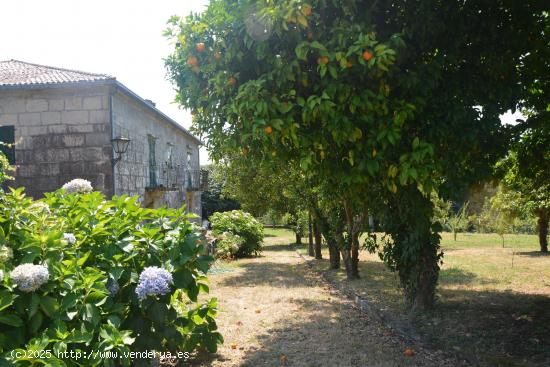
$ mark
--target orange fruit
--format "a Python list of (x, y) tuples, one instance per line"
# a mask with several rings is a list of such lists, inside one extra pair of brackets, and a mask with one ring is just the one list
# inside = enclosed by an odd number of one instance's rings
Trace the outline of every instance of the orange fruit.
[(410, 357), (414, 356), (414, 353), (412, 349), (410, 348), (406, 348), (404, 352), (404, 355), (408, 357)]
[(214, 57), (216, 60), (220, 60), (222, 58), (222, 54), (220, 52), (216, 52), (214, 53)]
[(237, 82), (237, 81), (234, 77), (230, 77), (228, 81), (228, 84), (232, 86), (236, 84)]
[(301, 10), (304, 15), (307, 16), (311, 15), (312, 11), (312, 7), (308, 5), (304, 5)]
[(273, 130), (271, 126), (268, 126), (264, 128), (265, 133), (267, 134), (271, 134)]
[(325, 65), (328, 64), (329, 60), (330, 59), (326, 56), (321, 57), (317, 58), (317, 64), (321, 64), (321, 63)]
[(202, 43), (197, 43), (196, 46), (196, 50), (199, 52), (203, 52), (205, 49), (205, 44), (201, 42)]
[(353, 65), (353, 63), (349, 61), (348, 61), (346, 65), (347, 68), (351, 68)]
[(191, 55), (193, 56), (189, 56), (187, 60), (187, 64), (193, 66), (199, 65), (198, 64), (198, 60), (195, 56)]
[(368, 60), (372, 59), (373, 55), (372, 53), (368, 51), (364, 51), (362, 55), (362, 56), (365, 61), (370, 61)]

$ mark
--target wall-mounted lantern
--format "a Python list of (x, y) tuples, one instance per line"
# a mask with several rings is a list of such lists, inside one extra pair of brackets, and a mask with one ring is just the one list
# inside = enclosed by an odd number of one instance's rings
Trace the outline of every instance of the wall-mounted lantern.
[(112, 139), (111, 140), (112, 146), (116, 155), (116, 156), (113, 160), (113, 166), (117, 164), (121, 159), (122, 155), (126, 153), (131, 139), (122, 136), (118, 136)]

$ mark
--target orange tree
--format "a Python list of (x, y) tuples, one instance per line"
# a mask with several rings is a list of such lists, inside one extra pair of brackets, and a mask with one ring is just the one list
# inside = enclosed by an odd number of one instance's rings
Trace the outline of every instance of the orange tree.
[(498, 116), (509, 108), (515, 108), (522, 89), (514, 88), (521, 80), (518, 66), (540, 34), (538, 19), (542, 16), (544, 2), (524, 4), (504, 0), (477, 4), (459, 1), (406, 1), (314, 0), (307, 2), (294, 0), (264, 1), (213, 0), (204, 12), (183, 18), (173, 17), (165, 34), (174, 41), (174, 52), (167, 59), (168, 73), (177, 86), (177, 101), (193, 112), (195, 132), (206, 135), (208, 145), (215, 159), (236, 151), (253, 159), (269, 156), (298, 165), (306, 177), (324, 188), (323, 192), (345, 224), (336, 232), (349, 279), (358, 277), (359, 238), (366, 216), (375, 209), (391, 239), (383, 247), (382, 256), (387, 264), (399, 274), (406, 298), (413, 307), (430, 307), (433, 302), (441, 255), (437, 230), (431, 225), (432, 207), (428, 192), (439, 186), (442, 192), (456, 190), (456, 186), (481, 177), (501, 152), (504, 134)]

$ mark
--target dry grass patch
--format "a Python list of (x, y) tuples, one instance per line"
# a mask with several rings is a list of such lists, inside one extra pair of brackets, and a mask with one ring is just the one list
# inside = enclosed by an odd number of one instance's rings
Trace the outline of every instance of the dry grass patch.
[[(219, 328), (226, 341), (216, 356), (192, 362), (201, 366), (317, 366), (456, 366), (459, 362), (446, 360), (439, 354), (428, 351), (419, 346), (406, 343), (377, 322), (360, 312), (321, 281), (318, 275), (311, 271), (296, 253), (296, 248), (288, 245), (294, 239), (288, 231), (269, 230), (265, 248), (261, 257), (244, 259), (229, 263), (217, 264), (219, 270), (227, 267), (232, 271), (214, 273), (210, 276), (211, 294), (219, 299), (220, 311), (218, 319)], [(407, 347), (411, 347), (417, 353), (412, 357), (407, 357), (402, 354)]]

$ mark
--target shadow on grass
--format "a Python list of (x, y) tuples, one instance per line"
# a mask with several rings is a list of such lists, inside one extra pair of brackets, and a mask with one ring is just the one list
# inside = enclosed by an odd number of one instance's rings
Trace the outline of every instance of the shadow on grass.
[(411, 314), (406, 311), (396, 275), (388, 270), (381, 262), (362, 260), (360, 264), (361, 280), (347, 281), (343, 270), (328, 270), (328, 261), (315, 261), (315, 267), (325, 273), (330, 279), (342, 281), (345, 286), (369, 300), (376, 308), (380, 309), (390, 323), (404, 330), (412, 330), (419, 335), (433, 348), (456, 353), (459, 357), (468, 359), (475, 366), (550, 366), (550, 350), (547, 346), (550, 341), (550, 297), (505, 291), (479, 291), (471, 289), (453, 289), (457, 286), (467, 287), (476, 284), (489, 284), (495, 281), (481, 278), (470, 272), (454, 268), (442, 269), (440, 276), (439, 298), (436, 308), (432, 311), (421, 314)]
[(263, 248), (264, 251), (272, 251), (276, 252), (283, 251), (295, 251), (299, 249), (304, 247), (304, 245), (302, 244), (290, 243), (278, 243), (276, 244), (265, 244)]
[(238, 267), (244, 271), (223, 279), (220, 284), (221, 286), (240, 287), (252, 287), (260, 285), (268, 285), (272, 287), (298, 287), (303, 286), (303, 280), (295, 276), (296, 267), (301, 265), (291, 265), (283, 263), (263, 261), (261, 262), (253, 262), (242, 264)]
[(476, 365), (493, 366), (521, 366), (525, 365), (542, 366), (550, 366), (550, 350), (546, 347), (550, 340), (550, 297), (509, 292), (461, 290), (451, 290), (441, 289), (441, 298), (435, 310), (428, 313), (417, 315), (412, 321), (420, 334), (439, 348), (457, 350)]
[(516, 252), (516, 255), (534, 257), (549, 257), (550, 259), (550, 252), (542, 253), (544, 252), (538, 251), (526, 251), (522, 252)]
[(443, 286), (448, 285), (467, 285), (475, 283), (485, 285), (498, 283), (494, 280), (490, 279), (482, 278), (472, 272), (452, 267), (454, 268), (446, 268), (441, 270), (440, 273), (439, 283)]

